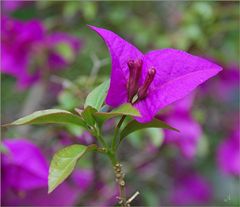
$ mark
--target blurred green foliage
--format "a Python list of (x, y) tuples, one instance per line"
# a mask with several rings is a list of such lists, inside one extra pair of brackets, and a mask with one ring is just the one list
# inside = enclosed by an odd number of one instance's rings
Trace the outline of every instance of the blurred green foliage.
[[(226, 65), (237, 64), (239, 60), (239, 2), (229, 1), (154, 1), (146, 2), (138, 1), (36, 1), (12, 13), (12, 17), (25, 20), (34, 18), (41, 19), (44, 23), (49, 31), (64, 31), (81, 38), (83, 43), (81, 52), (70, 67), (62, 72), (57, 78), (57, 82), (61, 82), (63, 89), (59, 94), (58, 99), (53, 102), (51, 106), (56, 106), (63, 109), (72, 110), (76, 107), (82, 107), (87, 94), (97, 85), (109, 76), (111, 66), (108, 52), (106, 47), (100, 37), (99, 37), (87, 27), (88, 24), (110, 29), (124, 38), (133, 43), (144, 52), (151, 50), (169, 47), (180, 49), (218, 61), (220, 65)], [(2, 74), (2, 86), (1, 90), (2, 94), (2, 115), (4, 118), (3, 122), (9, 122), (16, 118), (28, 95), (28, 91), (20, 92), (15, 89), (15, 80), (8, 76)], [(198, 157), (202, 158), (194, 167), (208, 174), (208, 170), (214, 166), (214, 150), (210, 150), (211, 146), (215, 146), (219, 141), (219, 134), (205, 128), (206, 132), (200, 143), (198, 153)], [(127, 182), (133, 183), (143, 193), (143, 205), (156, 206), (159, 204), (159, 193), (164, 194), (163, 189), (158, 189), (155, 183), (145, 177), (145, 187), (139, 184), (144, 175), (130, 174)], [(151, 130), (147, 130), (143, 132), (136, 132), (129, 137), (130, 145), (130, 153), (132, 148), (143, 149), (146, 141), (145, 137), (150, 137), (151, 142), (158, 146), (162, 145), (162, 135), (160, 131)], [(193, 112), (198, 121), (203, 124), (205, 120), (209, 118), (207, 112), (199, 108)], [(67, 59), (72, 57), (65, 45), (60, 45), (58, 48)], [(73, 134), (80, 134), (82, 130), (69, 125), (68, 130)], [(122, 160), (127, 160), (133, 154), (124, 154), (124, 148), (121, 153)], [(226, 193), (221, 192), (216, 197), (219, 203), (223, 203), (222, 194)], [(172, 152), (167, 151), (167, 157), (172, 157), (177, 156)], [(97, 60), (105, 63), (94, 67), (96, 60), (97, 56)], [(154, 175), (152, 180), (160, 179)], [(11, 135), (13, 132), (8, 131), (6, 135)], [(236, 203), (234, 199), (230, 201)], [(56, 138), (57, 134), (52, 136)], [(84, 162), (83, 165), (89, 165)]]

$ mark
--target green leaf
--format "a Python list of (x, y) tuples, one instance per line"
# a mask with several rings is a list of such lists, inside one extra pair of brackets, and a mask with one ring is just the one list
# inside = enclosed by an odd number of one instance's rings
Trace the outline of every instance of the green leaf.
[(75, 124), (81, 126), (86, 127), (86, 125), (82, 119), (78, 116), (75, 115), (68, 111), (57, 109), (47, 109), (49, 110), (44, 110), (38, 111), (19, 119), (11, 123), (3, 125), (4, 126), (14, 126), (32, 124), (38, 124), (57, 123), (63, 124), (66, 123)]
[(126, 103), (128, 104), (124, 104), (115, 109), (110, 112), (96, 112), (94, 115), (98, 121), (103, 122), (104, 122), (109, 119), (112, 118), (119, 116), (125, 115), (128, 116), (136, 117), (140, 116), (140, 114), (138, 110), (131, 105), (132, 104)]
[(92, 91), (91, 91), (87, 97), (85, 102), (84, 107), (85, 109), (88, 106), (90, 106), (94, 108), (98, 111), (100, 110), (105, 100), (109, 86), (110, 81), (108, 80), (106, 80)]
[(79, 145), (75, 144), (77, 145), (72, 145), (62, 149), (55, 154), (51, 162), (50, 167), (48, 179), (48, 193), (50, 193), (59, 185), (71, 174), (74, 169), (77, 162), (88, 150), (93, 150), (97, 148), (97, 146), (95, 145), (91, 145), (87, 146), (83, 145)]
[(129, 122), (121, 132), (120, 135), (120, 143), (123, 139), (123, 138), (135, 131), (140, 130), (146, 128), (164, 128), (173, 130), (178, 132), (180, 131), (170, 126), (164, 122), (155, 118), (151, 122), (145, 123), (140, 123), (135, 120)]
[(96, 109), (91, 107), (92, 106), (87, 106), (81, 113), (82, 118), (86, 121), (86, 123), (90, 125), (90, 126), (94, 126), (95, 124), (95, 118), (93, 116), (94, 113), (98, 111)]

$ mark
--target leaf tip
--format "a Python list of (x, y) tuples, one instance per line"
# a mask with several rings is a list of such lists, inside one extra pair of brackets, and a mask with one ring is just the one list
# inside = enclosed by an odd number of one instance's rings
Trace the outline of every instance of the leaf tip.
[(53, 193), (51, 192), (55, 189), (48, 189), (48, 194)]
[(48, 181), (48, 194), (52, 193), (56, 188), (57, 187), (59, 186), (57, 185), (55, 185), (51, 183)]

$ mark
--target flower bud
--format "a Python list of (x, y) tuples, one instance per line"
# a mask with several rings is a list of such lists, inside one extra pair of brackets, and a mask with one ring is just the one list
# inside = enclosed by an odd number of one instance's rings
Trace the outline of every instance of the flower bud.
[(138, 93), (138, 100), (142, 100), (142, 99), (146, 98), (148, 90), (149, 87), (154, 79), (156, 73), (156, 69), (154, 68), (150, 68), (148, 71), (148, 73), (143, 85), (139, 88)]
[(143, 63), (141, 59), (136, 59), (138, 60), (129, 60), (127, 64), (128, 64), (129, 72), (129, 79), (127, 84), (128, 94), (128, 101), (131, 102), (133, 98), (136, 94), (138, 90), (138, 83), (141, 75), (142, 69), (142, 65)]

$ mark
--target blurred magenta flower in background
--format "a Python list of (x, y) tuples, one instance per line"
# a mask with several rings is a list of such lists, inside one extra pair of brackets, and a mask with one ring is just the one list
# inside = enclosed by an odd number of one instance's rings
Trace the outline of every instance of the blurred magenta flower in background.
[[(11, 188), (17, 191), (20, 190), (31, 190), (37, 188), (46, 186), (48, 174), (48, 165), (47, 161), (44, 157), (39, 148), (29, 141), (25, 139), (16, 139), (12, 140), (7, 138), (3, 143), (6, 148), (8, 149), (7, 154), (3, 154), (1, 158), (2, 163), (3, 171), (2, 177), (4, 182), (5, 182), (9, 185), (3, 185), (4, 189), (6, 187)], [(7, 191), (7, 189), (3, 191)]]
[(2, 205), (20, 205), (43, 206), (57, 205), (60, 206), (67, 206), (74, 205), (78, 197), (82, 195), (90, 186), (93, 180), (93, 176), (91, 170), (84, 169), (82, 170), (76, 170), (71, 177), (72, 181), (70, 182), (64, 182), (57, 190), (50, 194), (47, 193), (48, 163), (47, 161), (38, 147), (28, 140), (24, 139), (7, 139), (2, 142), (8, 151), (1, 156), (1, 167), (2, 171), (1, 182), (1, 187)]
[[(206, 95), (211, 96), (211, 97), (216, 99), (216, 98), (221, 102), (227, 102), (232, 103), (237, 98), (239, 98), (239, 93), (240, 75), (239, 68), (236, 63), (235, 65), (234, 63), (224, 67), (223, 71), (217, 76), (206, 84), (203, 84), (200, 88), (202, 89), (198, 92), (201, 92), (203, 97), (206, 97)], [(214, 97), (212, 97), (213, 95), (214, 93)]]
[(183, 99), (172, 104), (171, 107), (170, 111), (165, 114), (161, 117), (164, 121), (172, 126), (178, 128), (179, 132), (174, 131), (165, 129), (164, 132), (164, 142), (167, 144), (172, 144), (177, 146), (181, 152), (185, 157), (190, 159), (193, 158), (196, 153), (198, 145), (198, 142), (202, 135), (202, 132), (200, 124), (195, 120), (194, 119), (191, 114), (191, 110), (194, 98), (194, 94), (190, 94)]
[(218, 147), (217, 154), (217, 161), (220, 169), (226, 174), (238, 176), (240, 176), (240, 152), (239, 148), (240, 144), (239, 136), (240, 138), (239, 128), (236, 128), (235, 131), (233, 131), (229, 137), (223, 140), (222, 141)]
[(60, 32), (56, 32), (47, 36), (47, 44), (49, 51), (49, 55), (48, 60), (50, 69), (57, 69), (66, 67), (66, 66), (72, 62), (78, 53), (81, 47), (81, 43), (79, 39), (80, 38), (74, 37), (66, 33)]
[(92, 206), (105, 207), (110, 206), (114, 206), (116, 203), (116, 198), (118, 194), (118, 190), (116, 186), (109, 186), (105, 184), (104, 183), (98, 191), (98, 196), (101, 197), (97, 200), (91, 202), (90, 205)]
[(218, 98), (221, 100), (230, 102), (231, 101), (235, 101), (233, 100), (237, 97), (239, 97), (239, 93), (240, 76), (240, 72), (238, 66), (237, 68), (237, 64), (233, 64), (233, 65), (227, 68), (220, 73), (218, 79), (219, 79), (218, 83), (216, 83), (214, 90)]
[(184, 174), (178, 175), (173, 179), (175, 179), (169, 194), (170, 198), (171, 205), (200, 205), (207, 204), (209, 201), (211, 197), (211, 187), (207, 181), (201, 176), (194, 172), (189, 171)]
[(2, 18), (1, 37), (2, 44), (1, 49), (2, 49), (1, 58), (2, 59), (1, 66), (1, 71), (14, 77), (17, 79), (17, 85), (21, 90), (33, 84), (41, 78), (46, 78), (49, 72), (55, 70), (62, 69), (72, 62), (79, 51), (81, 44), (79, 39), (64, 33), (59, 33), (47, 34), (46, 30), (42, 22), (38, 20), (34, 20), (24, 21), (12, 19), (6, 16)]
[[(110, 89), (105, 104), (111, 105), (100, 108), (103, 113), (128, 101), (141, 111), (142, 117), (136, 121), (147, 122), (156, 117), (180, 131), (154, 128), (139, 130), (127, 136), (119, 148), (119, 157), (123, 165), (123, 172), (126, 176), (126, 191), (129, 199), (138, 189), (140, 193), (132, 202), (130, 206), (239, 206), (240, 199), (238, 193), (240, 173), (239, 100), (240, 69), (238, 61), (239, 57), (238, 2), (206, 1), (177, 1), (127, 2), (118, 3), (95, 1), (43, 1), (1, 0), (1, 58), (2, 92), (1, 97), (2, 123), (8, 123), (33, 111), (51, 108), (60, 108), (74, 112), (75, 108), (82, 109), (89, 93), (111, 75)], [(1, 147), (1, 206), (115, 206), (119, 192), (106, 159), (94, 152), (84, 155), (83, 159), (79, 160), (71, 176), (50, 194), (48, 194), (47, 179), (50, 161), (56, 151), (69, 145), (76, 144), (88, 145), (99, 144), (93, 136), (78, 126), (50, 124), (46, 126), (30, 126), (2, 128), (1, 134), (3, 138)], [(104, 139), (109, 145), (118, 119), (111, 118), (102, 125), (101, 130)], [(92, 27), (99, 35), (87, 28), (87, 24), (98, 25), (103, 28)], [(119, 132), (123, 130), (130, 120), (126, 119)], [(154, 48), (170, 48), (155, 51)], [(198, 90), (190, 92), (201, 84)], [(136, 43), (139, 49), (129, 42)], [(103, 37), (104, 43), (100, 41), (99, 37)], [(193, 55), (199, 55), (205, 59), (199, 58)], [(11, 137), (28, 137), (26, 139)], [(144, 54), (140, 51), (151, 51)]]
[(16, 1), (12, 0), (3, 0), (2, 2), (1, 0), (2, 6), (2, 12), (6, 13), (13, 12), (18, 9), (26, 5), (27, 4), (31, 3), (31, 1), (15, 0)]
[(193, 158), (196, 153), (197, 148), (199, 139), (200, 139), (202, 134), (201, 127), (191, 116), (190, 114), (177, 112), (177, 113), (172, 114), (164, 120), (172, 126), (177, 128), (180, 132), (177, 132), (169, 130), (164, 130), (164, 133), (165, 143), (170, 144), (170, 143), (176, 145), (184, 156), (187, 158)]
[(112, 69), (110, 86), (106, 100), (106, 103), (114, 107), (127, 102), (133, 103), (135, 107), (139, 110), (142, 116), (139, 118), (135, 118), (140, 122), (150, 122), (159, 111), (159, 110), (172, 103), (184, 97), (199, 85), (216, 74), (221, 71), (221, 67), (206, 60), (189, 54), (183, 51), (172, 49), (166, 49), (151, 51), (144, 55), (135, 47), (114, 33), (108, 30), (91, 26), (89, 26), (103, 38), (110, 51), (112, 62)]
[(59, 134), (60, 142), (64, 145), (70, 145), (74, 143), (78, 143), (84, 145), (89, 145), (94, 143), (95, 141), (91, 134), (88, 132), (87, 131), (82, 133), (81, 135), (75, 136), (77, 135), (72, 135), (69, 133), (65, 131), (61, 131)]
[[(1, 54), (1, 70), (2, 72), (13, 76), (17, 78), (17, 83), (18, 87), (23, 88), (27, 87), (36, 81), (39, 77), (40, 71), (31, 68), (34, 61), (40, 54), (36, 54), (37, 51), (33, 50), (39, 50), (44, 40), (44, 35), (45, 33), (44, 28), (41, 22), (37, 20), (32, 20), (25, 22), (20, 21), (11, 19), (7, 17), (3, 17), (1, 21), (2, 22), (1, 33), (2, 33), (1, 38), (2, 45), (1, 46), (2, 53)], [(34, 58), (34, 53), (36, 55)]]
[(93, 171), (89, 169), (78, 169), (76, 170), (75, 170), (71, 177), (72, 179), (73, 184), (77, 187), (79, 192), (82, 193), (86, 192), (92, 183), (93, 181)]

